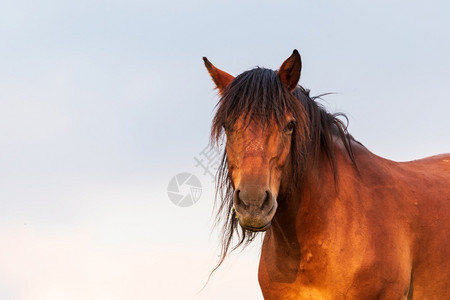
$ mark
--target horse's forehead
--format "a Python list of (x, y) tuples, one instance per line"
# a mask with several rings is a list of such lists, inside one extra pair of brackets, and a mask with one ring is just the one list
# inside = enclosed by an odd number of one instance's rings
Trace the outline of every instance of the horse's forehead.
[(232, 145), (238, 149), (234, 149), (242, 152), (246, 157), (253, 156), (260, 156), (267, 152), (271, 153), (277, 149), (278, 149), (279, 134), (278, 125), (275, 120), (269, 120), (253, 119), (248, 122), (240, 122), (236, 130), (236, 134), (233, 134), (233, 140), (238, 142)]

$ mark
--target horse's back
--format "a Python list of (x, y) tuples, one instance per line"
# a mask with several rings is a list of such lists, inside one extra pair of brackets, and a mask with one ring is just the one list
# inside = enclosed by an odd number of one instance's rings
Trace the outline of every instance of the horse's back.
[(410, 161), (401, 163), (400, 164), (411, 167), (416, 168), (418, 168), (416, 167), (428, 169), (429, 171), (434, 169), (436, 171), (447, 171), (447, 177), (450, 181), (450, 153), (444, 153), (446, 154), (441, 154), (420, 159)]

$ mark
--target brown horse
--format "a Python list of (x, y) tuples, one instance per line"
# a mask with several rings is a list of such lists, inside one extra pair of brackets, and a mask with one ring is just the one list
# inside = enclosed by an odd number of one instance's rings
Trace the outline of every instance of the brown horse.
[(218, 69), (204, 57), (204, 62), (221, 96), (212, 127), (212, 137), (216, 142), (226, 136), (226, 149), (218, 177), (218, 195), (221, 200), (218, 217), (224, 219), (221, 263), (234, 243), (233, 234), (237, 232), (239, 239), (234, 247), (253, 241), (257, 232), (265, 231), (259, 267), (259, 281), (264, 297), (270, 299), (450, 299), (450, 154), (442, 155), (404, 163), (395, 162), (376, 156), (349, 135), (345, 124), (337, 116), (328, 113), (298, 84), (301, 70), (301, 58), (296, 49), (277, 71), (259, 68), (245, 72), (236, 77)]

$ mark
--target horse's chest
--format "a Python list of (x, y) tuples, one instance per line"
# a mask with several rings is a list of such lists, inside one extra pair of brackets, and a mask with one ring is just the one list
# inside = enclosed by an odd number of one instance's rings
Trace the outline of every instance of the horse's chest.
[(259, 282), (265, 299), (331, 299), (328, 293), (321, 287), (324, 285), (327, 273), (327, 261), (328, 259), (326, 251), (323, 247), (322, 243), (318, 242), (313, 245), (299, 247), (297, 251), (283, 251), (279, 249), (276, 250), (269, 247), (263, 247), (261, 257), (259, 272)]
[(333, 299), (329, 291), (328, 291), (320, 284), (315, 284), (313, 278), (315, 277), (310, 275), (308, 271), (300, 271), (294, 281), (290, 282), (273, 281), (269, 273), (261, 272), (264, 268), (260, 268), (259, 281), (263, 295), (265, 300), (278, 299), (305, 299), (318, 300)]
[[(263, 247), (259, 271), (259, 281), (265, 299), (381, 299), (401, 299), (408, 293), (410, 281), (410, 267), (398, 264), (399, 259), (385, 260), (385, 254), (379, 256), (369, 247), (364, 247), (365, 251), (357, 247), (358, 251), (347, 251), (342, 247), (336, 247), (336, 243), (319, 242), (315, 244), (309, 244), (299, 247), (298, 256), (276, 255), (274, 251)], [(376, 298), (376, 295), (385, 294), (385, 298)], [(278, 250), (278, 254), (283, 253)]]

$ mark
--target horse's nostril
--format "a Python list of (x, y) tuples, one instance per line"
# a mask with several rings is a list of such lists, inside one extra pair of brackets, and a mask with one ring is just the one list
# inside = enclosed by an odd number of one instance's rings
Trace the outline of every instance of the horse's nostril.
[(240, 197), (240, 191), (238, 188), (236, 191), (235, 189), (234, 196), (234, 204), (239, 206), (241, 205), (245, 207), (246, 206), (245, 204)]
[(261, 208), (262, 209), (264, 210), (268, 206), (270, 205), (271, 201), (272, 194), (271, 193), (269, 190), (266, 190), (265, 195), (265, 197), (262, 205)]

